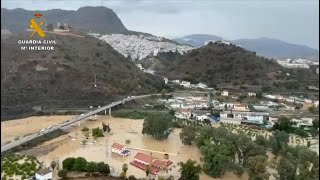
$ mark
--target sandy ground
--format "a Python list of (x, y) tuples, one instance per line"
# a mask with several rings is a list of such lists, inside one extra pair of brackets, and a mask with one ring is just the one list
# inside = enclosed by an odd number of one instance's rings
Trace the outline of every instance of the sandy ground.
[[(89, 121), (82, 123), (78, 127), (77, 123), (74, 127), (69, 128), (70, 132), (67, 134), (46, 142), (31, 149), (21, 152), (24, 154), (33, 154), (41, 161), (43, 161), (48, 167), (52, 160), (58, 160), (61, 162), (68, 157), (83, 157), (90, 161), (103, 161), (107, 163), (112, 167), (110, 172), (114, 175), (118, 175), (121, 171), (121, 168), (124, 163), (130, 164), (136, 154), (139, 152), (150, 154), (150, 151), (145, 151), (130, 149), (133, 148), (138, 148), (167, 153), (172, 153), (169, 158), (175, 163), (168, 172), (162, 172), (159, 174), (165, 176), (172, 175), (175, 177), (179, 177), (179, 169), (176, 164), (181, 161), (186, 162), (189, 158), (200, 162), (201, 154), (198, 148), (191, 146), (186, 146), (182, 144), (179, 135), (180, 130), (176, 128), (166, 141), (158, 141), (148, 137), (143, 136), (141, 133), (143, 120), (134, 120), (122, 118), (115, 118), (108, 116), (100, 116), (97, 121)], [(29, 133), (36, 132), (43, 128), (68, 119), (71, 116), (51, 116), (49, 117), (31, 117), (18, 120), (2, 122), (1, 124), (4, 131), (2, 131), (2, 136), (6, 139), (11, 139), (17, 136), (22, 136)], [(93, 128), (102, 127), (101, 122), (109, 123), (112, 131), (104, 137), (96, 139), (97, 143), (91, 143), (93, 139), (90, 134), (89, 144), (85, 145), (81, 145), (80, 142), (84, 140), (85, 136), (81, 130), (84, 127)], [(132, 154), (127, 157), (120, 157), (111, 153), (111, 145), (115, 142), (124, 144), (127, 139), (131, 139), (131, 143), (127, 145)], [(133, 174), (137, 177), (145, 177), (145, 172), (129, 164), (129, 168), (127, 174)], [(231, 173), (227, 173), (223, 178), (218, 178), (216, 179), (232, 180), (242, 180), (249, 179), (245, 173), (241, 179)], [(164, 154), (152, 152), (152, 156), (162, 159)], [(201, 175), (201, 180), (210, 180), (215, 179), (205, 175)]]

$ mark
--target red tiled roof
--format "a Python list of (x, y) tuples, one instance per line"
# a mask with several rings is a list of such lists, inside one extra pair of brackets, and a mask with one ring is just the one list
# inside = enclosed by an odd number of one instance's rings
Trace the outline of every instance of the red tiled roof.
[(138, 152), (134, 158), (142, 161), (148, 163), (150, 163), (156, 159), (157, 158), (154, 158), (149, 155), (144, 154), (139, 152), (139, 154)]
[(161, 166), (166, 165), (166, 162), (165, 161), (156, 160), (151, 164), (154, 166), (159, 167), (163, 167)]
[(115, 148), (120, 150), (124, 147), (126, 146), (121, 144), (115, 143), (110, 147)]

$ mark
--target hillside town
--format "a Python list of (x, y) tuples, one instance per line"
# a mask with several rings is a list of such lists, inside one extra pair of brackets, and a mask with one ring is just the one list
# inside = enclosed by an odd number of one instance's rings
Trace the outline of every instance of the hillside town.
[(300, 59), (293, 59), (277, 60), (277, 62), (282, 66), (288, 68), (303, 68), (308, 69), (311, 68), (309, 67), (313, 65), (315, 66), (319, 66), (319, 61), (313, 61), (305, 59), (298, 58)]
[[(312, 121), (315, 120), (315, 116), (300, 114), (312, 107), (319, 108), (319, 101), (291, 96), (287, 97), (278, 95), (262, 94), (261, 100), (256, 103), (242, 103), (238, 101), (239, 95), (231, 94), (227, 91), (223, 91), (221, 92), (216, 92), (217, 95), (215, 99), (208, 94), (199, 94), (197, 97), (191, 94), (187, 95), (182, 94), (169, 99), (161, 99), (158, 101), (164, 102), (168, 108), (176, 110), (175, 117), (179, 119), (192, 119), (200, 121), (210, 120), (211, 123), (219, 123), (234, 124), (238, 125), (243, 124), (249, 124), (256, 125), (263, 128), (271, 128), (278, 120), (282, 116), (290, 114), (293, 116), (292, 121), (295, 122), (297, 127), (303, 126), (308, 127), (312, 127), (313, 125)], [(257, 94), (253, 92), (249, 92), (244, 96), (251, 98), (256, 98)], [(301, 110), (297, 110), (297, 106), (292, 105), (296, 103), (302, 106)], [(229, 99), (225, 101), (217, 99), (222, 99), (221, 96)], [(211, 106), (215, 113), (210, 112)]]
[(117, 51), (126, 57), (130, 57), (133, 60), (141, 60), (148, 57), (149, 55), (154, 56), (161, 52), (170, 52), (168, 51), (177, 52), (183, 54), (193, 49), (191, 46), (181, 45), (171, 42), (165, 41), (162, 37), (150, 36), (138, 35), (140, 36), (134, 35), (115, 34), (109, 35), (104, 35), (100, 36), (99, 34), (91, 34), (108, 43)]

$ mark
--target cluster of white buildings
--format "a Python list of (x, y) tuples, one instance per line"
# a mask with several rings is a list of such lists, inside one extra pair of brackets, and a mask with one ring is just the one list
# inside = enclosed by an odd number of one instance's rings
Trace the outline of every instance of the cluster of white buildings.
[(201, 83), (195, 84), (191, 84), (191, 83), (187, 81), (173, 80), (171, 82), (185, 87), (188, 88), (198, 88), (203, 89), (212, 90), (214, 89), (209, 87), (205, 84), (200, 82)]
[(278, 60), (277, 62), (282, 66), (288, 68), (304, 68), (309, 69), (310, 67), (310, 65), (319, 65), (319, 62), (317, 62), (305, 59), (287, 59), (285, 60)]
[(262, 95), (266, 98), (276, 100), (288, 102), (293, 103), (303, 104), (306, 103), (313, 103), (314, 105), (314, 106), (318, 107), (319, 103), (319, 101), (318, 100), (314, 100), (303, 98), (292, 96), (287, 97), (280, 95), (264, 94), (266, 95)]
[(90, 34), (100, 39), (105, 41), (111, 45), (114, 49), (126, 57), (130, 57), (133, 60), (141, 60), (149, 56), (155, 56), (161, 52), (179, 52), (181, 55), (194, 48), (189, 46), (184, 45), (180, 45), (170, 42), (164, 41), (163, 37), (146, 36), (142, 35), (136, 36), (138, 35), (129, 35), (119, 34), (105, 35), (101, 36), (98, 34)]

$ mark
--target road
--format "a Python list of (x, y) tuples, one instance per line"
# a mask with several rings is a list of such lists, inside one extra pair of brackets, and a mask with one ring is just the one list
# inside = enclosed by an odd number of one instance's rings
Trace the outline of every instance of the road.
[[(149, 95), (132, 96), (112, 103), (97, 109), (89, 112), (85, 114), (83, 114), (73, 117), (73, 118), (66, 121), (41, 130), (40, 131), (21, 138), (20, 139), (1, 146), (1, 153), (8, 150), (21, 145), (34, 139), (54, 131), (70, 125), (87, 118), (98, 113), (109, 109), (113, 107), (135, 99), (138, 99), (148, 97), (154, 95), (158, 96), (162, 94), (147, 94)], [(170, 94), (169, 92), (168, 95)]]

